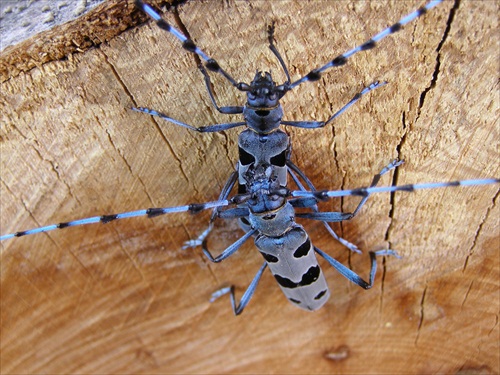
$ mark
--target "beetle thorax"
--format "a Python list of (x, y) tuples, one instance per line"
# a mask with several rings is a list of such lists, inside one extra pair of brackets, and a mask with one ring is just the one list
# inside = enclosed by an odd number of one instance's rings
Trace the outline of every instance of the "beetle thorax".
[(250, 210), (249, 221), (253, 229), (257, 229), (262, 234), (269, 237), (277, 237), (282, 235), (289, 230), (294, 222), (295, 213), (293, 208), (289, 202), (285, 202), (285, 204), (274, 210), (261, 213), (255, 213)]
[(295, 215), (293, 207), (288, 203), (283, 190), (280, 185), (275, 168), (271, 165), (258, 165), (249, 169), (246, 174), (248, 192), (251, 196), (247, 201), (249, 212), (249, 221), (252, 227), (257, 230), (262, 234), (271, 237), (275, 237), (281, 235), (291, 228)]

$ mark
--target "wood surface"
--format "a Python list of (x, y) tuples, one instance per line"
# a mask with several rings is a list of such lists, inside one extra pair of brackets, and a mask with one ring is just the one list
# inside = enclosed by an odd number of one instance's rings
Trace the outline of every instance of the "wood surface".
[[(285, 298), (267, 270), (243, 315), (234, 318), (228, 297), (209, 304), (210, 293), (233, 282), (240, 297), (263, 261), (251, 242), (221, 264), (212, 264), (197, 250), (181, 251), (181, 245), (205, 229), (209, 214), (173, 214), (153, 219), (141, 218), (73, 228), (1, 242), (1, 373), (351, 373), (432, 373), (499, 373), (499, 298), (500, 253), (498, 185), (373, 196), (357, 218), (334, 228), (364, 251), (362, 255), (352, 254), (331, 238), (318, 223), (302, 221), (315, 244), (366, 278), (369, 272), (369, 251), (392, 247), (403, 259), (381, 259), (374, 287), (368, 292), (350, 283), (320, 259), (333, 296), (322, 309), (311, 314), (295, 308)], [(196, 126), (241, 119), (218, 114), (212, 107), (194, 59), (169, 35), (148, 21), (107, 41), (95, 31), (93, 47), (25, 70), (13, 69), (0, 86), (1, 146), (1, 234), (84, 217), (154, 207), (170, 206), (215, 200), (237, 161), (237, 129), (218, 134), (198, 134), (129, 110), (131, 106), (149, 106)], [(375, 80), (387, 80), (389, 84), (369, 94), (328, 127), (318, 130), (287, 129), (293, 140), (293, 159), (320, 189), (367, 186), (374, 174), (395, 157), (407, 160), (397, 173), (383, 178), (381, 185), (499, 176), (498, 1), (447, 1), (380, 43), (377, 49), (354, 56), (346, 66), (327, 72), (319, 82), (302, 84), (282, 100), (286, 120), (324, 119), (348, 102), (355, 93)], [(419, 1), (361, 2), (339, 1), (229, 1), (189, 1), (178, 8), (178, 18), (170, 10), (164, 17), (175, 26), (181, 21), (197, 44), (235, 78), (249, 83), (257, 69), (272, 71), (276, 81), (285, 80), (276, 60), (267, 47), (266, 25), (275, 19), (277, 44), (294, 79), (359, 44), (423, 4)], [(221, 251), (243, 235), (235, 222), (219, 222), (208, 245)], [(219, 77), (213, 77), (217, 98), (221, 104), (243, 104), (244, 97)], [(352, 198), (323, 204), (322, 210), (351, 210), (359, 199)], [(124, 22), (140, 16), (130, 3), (118, 2)], [(33, 38), (40, 46), (51, 44), (45, 33)], [(101, 7), (94, 16), (105, 21), (108, 15)], [(3, 65), (10, 50), (0, 55)], [(77, 19), (72, 27), (85, 28)]]

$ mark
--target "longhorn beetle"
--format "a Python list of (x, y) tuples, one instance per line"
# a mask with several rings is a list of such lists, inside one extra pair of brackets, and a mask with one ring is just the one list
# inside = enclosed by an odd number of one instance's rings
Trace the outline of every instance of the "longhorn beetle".
[[(150, 217), (177, 212), (198, 212), (205, 209), (213, 209), (209, 227), (196, 240), (188, 241), (183, 248), (201, 245), (203, 252), (211, 261), (219, 262), (233, 254), (250, 237), (255, 236), (256, 245), (264, 257), (265, 261), (237, 306), (232, 287), (219, 290), (213, 294), (213, 300), (229, 292), (235, 314), (241, 313), (249, 301), (264, 270), (268, 265), (288, 299), (293, 303), (307, 310), (316, 310), (327, 301), (329, 293), (313, 252), (326, 259), (334, 268), (351, 281), (365, 288), (371, 287), (376, 270), (376, 255), (398, 255), (392, 250), (370, 252), (371, 266), (369, 282), (364, 281), (355, 273), (312, 245), (305, 230), (293, 220), (295, 216), (322, 221), (333, 236), (353, 251), (359, 251), (355, 246), (336, 235), (326, 223), (348, 220), (355, 216), (371, 194), (379, 192), (410, 191), (423, 188), (499, 183), (497, 179), (475, 180), (381, 188), (375, 187), (381, 176), (402, 163), (396, 159), (375, 176), (370, 187), (343, 191), (317, 191), (302, 171), (290, 161), (290, 141), (287, 134), (278, 129), (281, 124), (305, 128), (319, 128), (328, 124), (368, 92), (386, 83), (375, 82), (357, 94), (348, 103), (326, 121), (281, 121), (283, 112), (279, 101), (288, 91), (306, 81), (317, 81), (324, 70), (345, 64), (350, 56), (358, 52), (373, 48), (378, 41), (396, 31), (440, 2), (434, 0), (422, 8), (402, 18), (399, 22), (384, 30), (362, 45), (334, 59), (330, 62), (292, 83), (285, 63), (274, 45), (274, 25), (269, 26), (269, 47), (278, 60), (287, 78), (284, 84), (275, 85), (269, 72), (258, 72), (250, 84), (238, 83), (213, 60), (176, 29), (169, 25), (148, 5), (137, 0), (137, 5), (156, 21), (161, 28), (167, 30), (181, 40), (184, 48), (205, 60), (207, 69), (221, 74), (236, 88), (247, 93), (247, 104), (243, 106), (219, 107), (214, 98), (209, 74), (203, 65), (198, 66), (204, 77), (209, 96), (216, 109), (223, 114), (243, 114), (245, 122), (218, 124), (196, 128), (151, 109), (139, 107), (133, 110), (154, 115), (189, 129), (204, 132), (222, 131), (239, 126), (248, 126), (239, 136), (240, 155), (237, 172), (232, 173), (222, 191), (218, 201), (206, 203), (166, 208), (155, 208), (112, 215), (107, 215), (68, 222), (2, 236), (0, 240), (74, 226), (145, 215)], [(238, 218), (246, 234), (214, 258), (206, 246), (206, 239), (213, 227), (213, 220), (220, 218)], [(328, 212), (318, 212), (316, 204), (322, 200), (348, 195), (362, 196), (362, 200), (352, 213)], [(287, 187), (287, 174), (291, 175), (300, 190), (292, 192)], [(295, 214), (294, 207), (312, 208), (313, 212)], [(227, 199), (238, 179), (238, 195)], [(220, 209), (231, 204), (237, 207), (224, 210)], [(307, 192), (300, 179), (311, 190)]]

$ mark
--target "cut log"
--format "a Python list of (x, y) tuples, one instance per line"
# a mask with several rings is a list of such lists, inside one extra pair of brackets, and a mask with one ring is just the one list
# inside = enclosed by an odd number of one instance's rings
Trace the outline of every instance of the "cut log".
[[(310, 314), (290, 305), (267, 270), (243, 315), (234, 318), (228, 297), (209, 304), (211, 292), (234, 283), (239, 298), (263, 262), (251, 241), (223, 263), (211, 264), (198, 249), (181, 251), (182, 244), (205, 230), (210, 212), (122, 220), (103, 225), (90, 225), (8, 240), (1, 243), (1, 373), (459, 373), (496, 373), (500, 371), (498, 318), (500, 258), (498, 185), (372, 196), (356, 219), (333, 228), (364, 251), (362, 255), (351, 254), (315, 222), (302, 221), (315, 245), (367, 278), (369, 267), (368, 251), (391, 247), (403, 257), (381, 259), (374, 287), (369, 292), (351, 284), (320, 259), (333, 296), (321, 310)], [(129, 3), (115, 2), (92, 11), (92, 19), (123, 20), (126, 31), (112, 37), (77, 19), (64, 30), (78, 30), (96, 41), (91, 48), (51, 55), (54, 59), (14, 67), (13, 53), (33, 58), (8, 48), (0, 57), (4, 81), (0, 84), (1, 142), (1, 234), (90, 216), (215, 200), (237, 161), (237, 129), (217, 134), (199, 134), (130, 110), (134, 106), (150, 107), (195, 126), (242, 120), (239, 116), (222, 116), (212, 107), (193, 56), (182, 49), (178, 41), (150, 21), (131, 29), (137, 19), (147, 19)], [(345, 66), (327, 71), (318, 82), (307, 82), (288, 93), (282, 102), (286, 120), (324, 120), (374, 80), (389, 83), (367, 95), (329, 126), (318, 130), (285, 129), (293, 139), (293, 160), (320, 189), (354, 188), (369, 184), (373, 175), (395, 157), (407, 160), (397, 173), (382, 177), (381, 185), (499, 177), (498, 2), (445, 2), (383, 41), (375, 49), (354, 55)], [(276, 21), (276, 43), (294, 80), (364, 41), (422, 5), (422, 1), (359, 2), (341, 1), (190, 1), (165, 13), (167, 22), (185, 27), (192, 39), (238, 81), (250, 82), (257, 70), (270, 70), (278, 83), (285, 80), (279, 64), (267, 47), (266, 25)], [(208, 244), (213, 250), (222, 250), (243, 235), (236, 222), (220, 220)], [(217, 100), (222, 105), (243, 105), (246, 98), (222, 78), (212, 74)], [(360, 199), (350, 198), (322, 204), (321, 210), (352, 210)], [(46, 32), (31, 39), (24, 47), (51, 45)]]

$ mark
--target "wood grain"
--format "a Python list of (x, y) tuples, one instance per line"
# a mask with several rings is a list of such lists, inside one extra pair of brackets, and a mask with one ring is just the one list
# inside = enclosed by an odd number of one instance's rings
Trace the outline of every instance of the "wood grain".
[[(205, 229), (209, 213), (194, 216), (181, 214), (87, 226), (5, 241), (1, 245), (1, 373), (496, 373), (500, 371), (498, 318), (500, 257), (498, 185), (372, 197), (356, 219), (335, 228), (365, 252), (354, 256), (328, 236), (318, 223), (303, 222), (316, 245), (367, 278), (369, 263), (367, 251), (390, 247), (398, 250), (403, 259), (382, 259), (374, 288), (368, 292), (354, 286), (320, 260), (333, 293), (330, 301), (318, 312), (308, 314), (287, 303), (269, 272), (265, 274), (251, 303), (241, 317), (234, 317), (226, 298), (209, 304), (210, 293), (233, 282), (240, 296), (263, 261), (250, 243), (222, 264), (210, 264), (198, 250), (180, 251), (182, 243)], [(237, 158), (237, 130), (203, 136), (128, 110), (132, 106), (149, 106), (197, 126), (239, 120), (238, 116), (220, 116), (211, 106), (193, 58), (154, 24), (145, 23), (81, 53), (73, 53), (24, 72), (14, 70), (1, 85), (1, 234), (83, 217), (151, 207), (179, 205), (216, 199)], [(396, 175), (383, 177), (382, 185), (499, 176), (498, 2), (456, 1), (442, 4), (381, 43), (379, 48), (354, 56), (348, 64), (294, 90), (283, 101), (287, 120), (324, 119), (347, 102), (359, 89), (378, 79), (390, 83), (366, 96), (331, 126), (317, 131), (288, 129), (294, 142), (293, 158), (319, 188), (346, 188), (367, 185), (373, 175), (395, 156), (407, 160)], [(419, 1), (364, 2), (302, 1), (191, 1), (179, 7), (179, 18), (196, 42), (238, 80), (251, 81), (256, 69), (271, 70), (277, 81), (284, 80), (278, 64), (266, 46), (266, 25), (275, 19), (277, 44), (295, 79), (358, 44), (423, 4)], [(223, 249), (242, 235), (235, 222), (220, 222), (209, 244), (214, 249)], [(224, 104), (243, 104), (244, 98), (220, 78), (213, 79), (218, 100)], [(358, 200), (348, 199), (323, 205), (322, 209), (352, 209)], [(177, 23), (171, 12), (164, 15), (169, 22)]]

